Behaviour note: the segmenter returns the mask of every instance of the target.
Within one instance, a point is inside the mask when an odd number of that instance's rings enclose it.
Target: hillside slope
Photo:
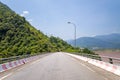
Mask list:
[[[5,57],[20,55],[28,54],[32,54],[42,52],[49,52],[60,51],[64,50],[68,48],[72,48],[72,46],[71,46],[65,42],[61,39],[60,38],[50,37],[50,38],[45,35],[40,31],[35,29],[29,22],[27,22],[25,18],[20,16],[17,14],[4,4],[0,2],[0,56]],[[55,42],[56,41],[58,42]]]

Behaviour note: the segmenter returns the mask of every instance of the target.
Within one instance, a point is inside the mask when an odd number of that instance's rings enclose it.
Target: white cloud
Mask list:
[[[30,22],[34,21],[32,19],[28,19],[29,23]]]
[[[29,14],[29,11],[26,10],[21,13],[23,14],[19,14],[21,15],[19,16],[26,17],[27,21],[31,23],[32,23],[33,20],[31,19],[29,19],[25,16]]]
[[[26,20],[29,21],[31,24],[33,20],[31,19]]]
[[[25,16],[29,14],[29,11],[23,11],[21,15],[22,16],[24,17]]]
[[[23,11],[24,14],[29,14],[29,11]]]

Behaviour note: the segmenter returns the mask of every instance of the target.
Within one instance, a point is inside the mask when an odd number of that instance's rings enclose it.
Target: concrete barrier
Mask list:
[[[0,64],[0,72],[2,72],[16,67],[24,64],[31,61],[35,60],[39,58],[39,56],[34,56],[32,57],[23,59],[10,62],[2,64]]]
[[[120,66],[119,66],[112,64],[101,61],[93,59],[88,58],[78,55],[68,53],[64,53],[66,54],[73,57],[84,61],[94,65],[101,68],[105,70],[113,73],[120,76]]]

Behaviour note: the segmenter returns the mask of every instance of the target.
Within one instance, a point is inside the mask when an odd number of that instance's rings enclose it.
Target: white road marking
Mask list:
[[[3,80],[13,74],[14,73],[9,73],[9,74],[4,76],[0,78],[0,80]],[[40,61],[41,60],[37,60],[37,61],[31,63],[30,65],[32,65]],[[22,71],[20,70],[24,69],[24,67],[17,70],[18,71]]]
[[[41,60],[37,60],[29,64],[29,66],[39,62]],[[20,71],[24,69],[25,67],[21,68],[16,71]]]
[[[18,69],[16,70],[18,71],[20,71],[25,68],[20,68]]]
[[[95,71],[84,64],[80,63],[78,64],[80,64],[88,69],[93,72],[95,72]]]
[[[94,70],[84,64],[80,63],[78,64],[80,64],[88,69],[93,72],[96,72]],[[109,80],[110,79],[104,78],[105,80]]]
[[[89,67],[84,64],[83,64],[79,62],[78,61],[79,64],[85,67],[91,71],[93,72],[97,72],[95,71]]]
[[[1,78],[0,79],[1,80],[2,80],[13,74],[14,73],[9,73],[8,75],[4,76]]]
[[[38,60],[33,62],[29,65],[32,65],[39,62],[41,60]]]

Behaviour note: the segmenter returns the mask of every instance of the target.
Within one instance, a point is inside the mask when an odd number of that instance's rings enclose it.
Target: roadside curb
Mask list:
[[[93,59],[88,58],[78,55],[68,53],[64,53],[70,56],[84,61],[96,66],[108,71],[113,73],[119,76],[120,76],[120,66],[118,66],[108,63],[101,61]]]
[[[0,64],[0,72],[3,72],[16,67],[24,64],[37,59],[40,57],[38,56],[35,56],[27,58],[14,61],[5,63],[4,64]]]

